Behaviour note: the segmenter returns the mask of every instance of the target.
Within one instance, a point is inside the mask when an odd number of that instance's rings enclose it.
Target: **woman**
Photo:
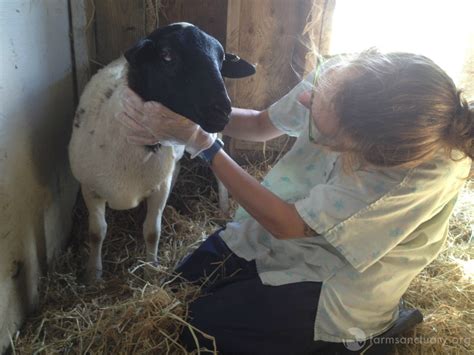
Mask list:
[[[358,54],[329,60],[277,102],[264,111],[234,108],[224,134],[241,140],[264,141],[286,134],[297,137],[294,146],[273,168],[260,184],[237,165],[216,142],[214,136],[203,131],[199,126],[155,102],[144,103],[130,90],[123,95],[124,111],[119,118],[129,129],[129,138],[132,143],[147,145],[168,141],[185,145],[188,152],[209,162],[211,168],[241,206],[232,222],[208,238],[199,249],[185,259],[177,269],[185,279],[195,282],[205,279],[202,296],[190,305],[190,323],[214,337],[219,351],[257,353],[311,353],[323,349],[328,342],[339,343],[369,338],[385,332],[398,317],[398,304],[413,278],[439,254],[446,239],[448,220],[458,193],[469,174],[473,154],[474,120],[473,108],[464,100],[452,81],[439,67],[426,57],[407,53],[381,53],[371,50]],[[185,332],[183,342],[192,349],[194,338]],[[208,342],[198,335],[201,344],[210,346]]]

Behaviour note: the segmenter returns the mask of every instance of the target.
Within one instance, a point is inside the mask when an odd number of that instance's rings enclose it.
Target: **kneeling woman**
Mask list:
[[[123,98],[125,110],[119,117],[129,129],[129,140],[138,144],[150,145],[169,139],[186,145],[187,151],[208,161],[211,168],[241,205],[232,222],[212,235],[177,267],[183,278],[195,282],[206,279],[202,296],[190,305],[190,323],[215,338],[218,350],[222,352],[273,353],[313,353],[332,343],[355,340],[355,327],[367,338],[381,334],[393,325],[399,314],[399,301],[415,276],[438,255],[446,241],[448,222],[458,193],[469,174],[473,155],[474,111],[463,98],[451,79],[432,61],[421,55],[367,51],[356,55],[334,58],[325,62],[286,95],[264,111],[234,108],[224,134],[243,140],[264,141],[285,134],[297,137],[294,146],[273,168],[260,184],[237,165],[224,151],[214,137],[187,119],[154,102],[143,103],[132,91],[125,92]],[[196,346],[194,338],[187,331],[181,338],[190,349]],[[198,335],[200,346],[209,346],[210,342]]]

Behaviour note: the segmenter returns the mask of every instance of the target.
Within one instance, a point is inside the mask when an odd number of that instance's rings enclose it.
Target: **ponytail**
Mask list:
[[[464,153],[468,158],[474,159],[474,102],[468,103],[466,99],[462,95],[461,91],[457,91],[457,109],[451,121],[446,139],[449,151],[456,149]]]

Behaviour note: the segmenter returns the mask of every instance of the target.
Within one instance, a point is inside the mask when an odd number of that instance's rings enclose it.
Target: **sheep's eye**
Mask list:
[[[171,62],[173,58],[171,53],[169,49],[163,49],[160,54],[161,58],[165,61],[167,62]]]

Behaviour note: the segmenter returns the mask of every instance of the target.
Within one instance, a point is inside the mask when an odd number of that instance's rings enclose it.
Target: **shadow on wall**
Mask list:
[[[67,157],[67,144],[69,140],[74,111],[73,87],[67,2],[62,0],[42,2],[31,0],[0,2],[0,43],[4,44],[0,58],[0,283],[0,354],[9,345],[9,336],[13,336],[26,314],[36,308],[38,279],[57,250],[65,244],[69,236],[72,209],[77,193],[77,184],[71,175]]]
[[[8,329],[16,328],[24,314],[31,312],[36,306],[38,277],[46,271],[47,265],[57,249],[63,247],[69,234],[71,219],[71,213],[77,190],[77,184],[72,177],[67,159],[67,146],[73,114],[71,108],[58,109],[58,105],[64,98],[64,93],[71,90],[71,77],[69,76],[47,88],[47,98],[27,98],[37,102],[42,102],[47,108],[35,117],[21,117],[21,113],[10,115],[22,123],[8,133],[8,139],[0,141],[0,145],[9,147],[2,157],[0,168],[3,177],[0,192],[1,199],[0,208],[0,313],[2,320],[0,332],[3,339]]]

